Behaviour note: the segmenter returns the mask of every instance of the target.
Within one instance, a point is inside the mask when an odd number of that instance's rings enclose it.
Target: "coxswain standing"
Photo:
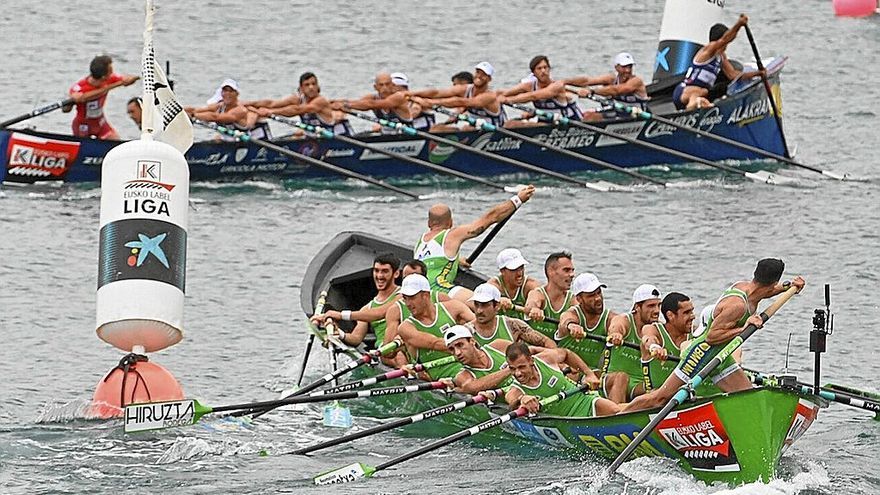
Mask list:
[[[62,107],[62,112],[70,112],[75,104],[76,110],[76,114],[72,123],[72,132],[75,137],[88,137],[93,136],[99,139],[115,140],[120,138],[115,129],[109,124],[104,113],[104,106],[108,91],[120,86],[129,86],[140,78],[135,75],[122,75],[114,73],[112,57],[105,55],[94,57],[90,64],[90,74],[77,82],[70,88],[69,94],[74,101],[74,105]]]

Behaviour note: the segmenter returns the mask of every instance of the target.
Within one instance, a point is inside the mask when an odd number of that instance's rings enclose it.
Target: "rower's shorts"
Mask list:
[[[683,354],[679,363],[674,372],[678,378],[687,383],[694,377],[723,349],[724,345],[711,345],[705,342],[705,338],[697,337],[691,344]],[[708,376],[715,384],[737,371],[740,367],[732,355],[728,355]]]
[[[683,81],[682,83],[676,85],[672,96],[672,100],[677,110],[684,110],[686,107],[686,105],[682,103],[681,98],[686,85]]]

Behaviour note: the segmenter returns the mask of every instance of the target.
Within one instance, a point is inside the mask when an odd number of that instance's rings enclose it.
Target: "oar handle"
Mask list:
[[[74,98],[67,98],[62,100],[37,108],[29,112],[7,120],[0,123],[0,129],[13,125],[20,122],[55,110],[74,103]]]
[[[788,148],[786,138],[783,130],[781,118],[766,72],[755,41],[749,25],[745,23],[744,28],[755,58],[758,69],[761,73],[761,78],[773,111],[775,119],[784,150],[784,157],[791,158]]]
[[[484,238],[477,247],[466,259],[468,264],[472,265],[489,244],[497,235],[508,221],[513,217],[517,210],[515,208],[513,212],[495,225],[491,231]]]

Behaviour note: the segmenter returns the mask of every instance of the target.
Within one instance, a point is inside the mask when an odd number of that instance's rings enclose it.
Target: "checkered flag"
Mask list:
[[[152,135],[156,139],[168,143],[184,153],[190,148],[193,142],[193,131],[192,124],[171,89],[163,70],[156,61],[152,41],[154,6],[152,0],[147,0],[144,39],[142,78],[144,90],[143,105],[143,120],[142,129],[143,133]]]

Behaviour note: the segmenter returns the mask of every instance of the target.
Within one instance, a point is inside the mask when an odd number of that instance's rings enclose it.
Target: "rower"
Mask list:
[[[449,293],[450,297],[465,301],[470,297],[471,291],[454,284],[460,262],[460,250],[463,243],[482,234],[488,227],[508,217],[534,194],[535,188],[531,185],[521,189],[516,195],[490,209],[479,218],[468,224],[453,226],[452,210],[445,204],[435,204],[428,210],[428,231],[421,235],[414,249],[414,257],[425,262],[428,268],[428,277],[432,287]]]
[[[541,286],[538,280],[525,275],[525,266],[529,263],[517,248],[507,248],[498,253],[496,261],[500,273],[488,282],[498,288],[502,295],[499,312],[504,315],[523,318],[522,312],[515,310],[514,306],[524,306],[529,292]]]
[[[103,108],[109,91],[120,85],[128,86],[134,83],[139,77],[135,75],[122,75],[114,72],[112,57],[105,55],[95,56],[89,67],[90,74],[72,85],[69,91],[73,104],[62,107],[62,112],[70,112],[76,106],[76,114],[72,123],[72,132],[74,137],[88,137],[93,136],[99,139],[114,140],[119,139],[118,134],[106,119]]]
[[[455,74],[451,77],[451,81],[453,85],[465,85],[472,84],[474,81],[473,74],[467,71],[462,71]]]
[[[531,102],[535,108],[560,115],[573,120],[581,120],[582,112],[578,106],[575,98],[569,95],[566,91],[564,81],[553,81],[550,72],[551,68],[548,58],[543,55],[537,55],[530,61],[529,66],[531,73],[534,77],[527,80],[503,92],[499,97],[499,103],[522,103]],[[508,126],[530,125],[523,120],[509,121]]]
[[[134,96],[128,100],[126,107],[127,114],[137,127],[139,129],[141,129],[142,123],[142,98],[139,96]]]
[[[486,390],[509,386],[513,380],[505,356],[505,351],[512,342],[499,339],[487,344],[480,343],[473,335],[469,326],[456,325],[446,330],[444,334],[444,342],[449,353],[453,355],[462,366],[461,370],[453,378],[440,380],[449,382],[450,387],[460,393],[473,394]]]
[[[337,135],[352,135],[353,131],[346,117],[335,112],[329,100],[321,95],[317,76],[311,72],[304,72],[299,79],[299,93],[277,100],[263,100],[251,103],[248,110],[254,113],[248,118],[267,117],[273,115],[280,115],[290,117],[299,116],[303,123],[331,131]]]
[[[531,413],[536,413],[541,409],[540,400],[566,390],[574,389],[577,385],[559,369],[566,365],[583,373],[582,380],[588,382],[593,390],[599,387],[599,379],[585,363],[570,350],[561,348],[544,350],[532,356],[528,345],[521,341],[508,346],[505,355],[514,380],[504,398],[511,408],[520,406],[524,407]],[[620,409],[616,403],[599,396],[594,392],[572,396],[544,407],[542,412],[553,416],[576,417],[589,417],[616,414]]]
[[[473,338],[482,345],[487,345],[492,342],[499,339],[507,341],[523,341],[529,344],[546,348],[555,348],[556,344],[552,339],[534,330],[525,322],[519,319],[498,314],[501,298],[501,294],[497,287],[488,283],[484,283],[476,287],[470,300],[474,306],[475,319],[467,324],[473,331]]]
[[[594,94],[609,97],[616,101],[642,110],[646,110],[646,104],[649,99],[645,83],[641,78],[633,74],[634,58],[628,52],[621,52],[614,57],[614,68],[615,72],[596,77],[580,76],[564,80],[566,84],[583,87],[576,92],[580,97],[586,97]],[[584,114],[584,120],[601,120],[605,117],[615,118],[619,114],[611,108],[608,113],[590,112]],[[588,86],[601,86],[595,89]]]
[[[609,375],[605,390],[607,398],[619,403],[623,403],[644,392],[643,376],[641,364],[641,355],[639,350],[621,346],[625,342],[639,346],[641,339],[641,329],[645,326],[657,322],[659,318],[661,301],[661,293],[655,286],[648,284],[642,284],[634,291],[632,308],[629,313],[617,315],[611,320],[608,326],[608,343],[612,346],[606,360],[604,373]],[[611,375],[617,372],[624,373],[629,376],[625,386],[620,386],[623,382],[612,381]]]
[[[575,272],[571,252],[561,251],[550,254],[545,261],[544,270],[547,280],[546,284],[530,291],[525,306],[526,315],[530,326],[552,339],[558,329],[556,324],[545,322],[545,318],[550,318],[558,320],[561,316],[572,304],[572,296],[570,289]]]
[[[376,93],[366,95],[359,99],[353,100],[338,100],[333,103],[334,108],[342,110],[371,110],[377,118],[409,126],[413,126],[413,113],[402,86],[395,84],[390,73],[382,72],[375,76],[373,87]],[[380,125],[378,129],[382,134],[395,134],[399,131]],[[397,82],[404,82],[398,78]]]
[[[490,89],[490,83],[495,71],[493,66],[488,62],[483,61],[476,65],[472,84],[464,85],[457,85],[444,89],[429,89],[412,92],[410,98],[424,108],[430,108],[435,105],[450,108],[464,107],[472,117],[483,120],[495,126],[503,126],[506,120],[506,113],[498,101],[496,92]],[[473,126],[462,127],[462,130],[472,130]],[[439,129],[435,125],[432,131],[448,129]]]
[[[691,333],[695,317],[693,304],[687,295],[677,292],[671,292],[662,299],[660,310],[665,323],[658,321],[642,327],[640,343],[641,353],[641,364],[643,376],[643,394],[660,387],[674,370],[674,365],[667,361],[669,357],[679,357],[684,345]]]
[[[572,350],[580,357],[594,370],[601,370],[603,366],[603,360],[607,335],[607,324],[618,315],[605,306],[603,289],[608,287],[599,281],[598,277],[591,273],[582,273],[576,277],[572,283],[571,292],[576,303],[562,314],[554,337],[560,346]],[[594,340],[586,337],[588,335],[599,338]]]
[[[673,102],[677,110],[691,110],[714,106],[708,99],[709,93],[721,72],[731,81],[740,78],[750,78],[761,73],[760,71],[744,73],[736,69],[729,60],[726,53],[726,48],[736,37],[740,29],[748,23],[748,17],[741,14],[734,26],[728,29],[724,24],[715,24],[710,28],[709,37],[709,42],[695,53],[692,63],[685,75],[685,79],[673,90]]]
[[[778,283],[785,268],[782,259],[767,258],[758,261],[752,280],[737,282],[724,291],[718,300],[706,331],[692,341],[675,370],[659,388],[636,398],[623,409],[628,410],[637,410],[662,406],[677,392],[679,388],[699,373],[724,347],[731,340],[742,333],[748,325],[754,325],[759,329],[764,325],[760,314],[756,314],[758,304],[763,300],[784,292],[793,284],[800,292],[806,283],[799,275],[790,282]],[[751,382],[733,358],[729,355],[708,377],[724,392],[735,392],[751,388]]]
[[[683,350],[688,348],[692,339],[699,336],[704,333],[708,326],[709,321],[710,321],[716,305],[713,303],[703,308],[700,314],[699,323],[695,329],[690,333],[687,340],[679,347]],[[743,351],[742,347],[739,347],[731,354],[736,362],[742,364],[743,358]]]
[[[434,114],[430,110],[430,106],[426,107],[414,101],[409,101],[409,105],[413,120],[412,125],[416,130],[423,131],[428,131],[434,126],[435,122]],[[409,80],[406,74],[399,72],[391,74],[392,83],[401,91],[406,95],[409,90]]]
[[[266,122],[255,122],[249,128],[248,119],[248,110],[239,100],[240,89],[236,81],[232,79],[225,79],[221,84],[206,106],[196,108],[190,106],[183,108],[190,117],[209,122],[214,122],[238,131],[246,133],[254,138],[267,140],[271,138],[271,132]],[[219,132],[220,139],[226,141],[236,141],[238,138]]]
[[[400,325],[396,331],[405,344],[412,363],[425,363],[449,355],[443,339],[444,331],[457,324],[463,324],[474,319],[473,313],[463,302],[455,300],[435,303],[431,303],[431,288],[427,278],[417,274],[412,274],[403,279],[400,291],[404,303],[411,313]],[[462,367],[456,362],[427,370],[428,376],[434,380],[445,377],[454,377]]]

